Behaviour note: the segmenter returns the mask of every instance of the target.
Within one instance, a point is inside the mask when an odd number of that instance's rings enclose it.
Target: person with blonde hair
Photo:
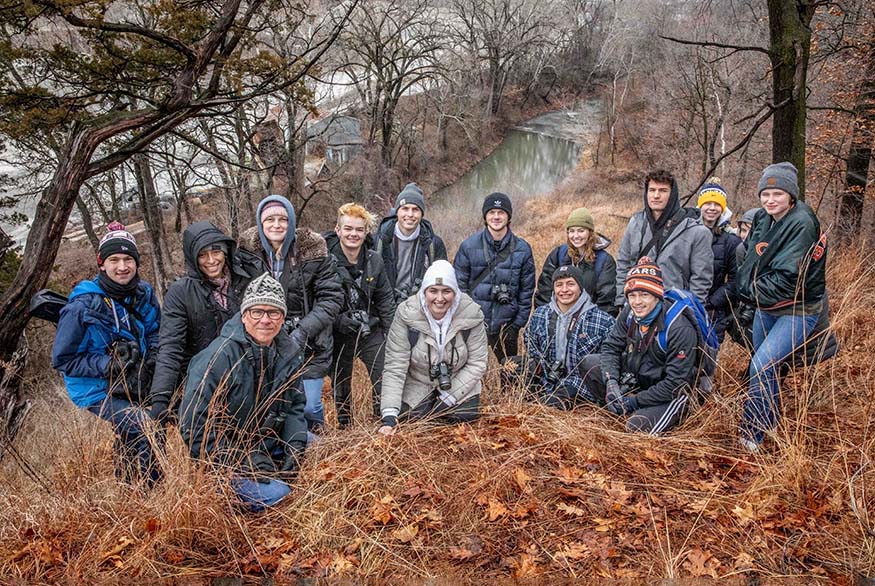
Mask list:
[[[380,388],[384,364],[385,334],[391,325],[395,310],[395,296],[381,255],[372,249],[373,241],[372,233],[376,224],[376,217],[358,203],[350,202],[339,207],[335,229],[323,234],[330,253],[334,257],[336,266],[344,291],[344,303],[333,325],[334,340],[332,369],[333,391],[339,427],[347,427],[351,422],[351,382],[354,359],[359,358],[367,368],[372,387],[374,417],[379,417]]]
[[[565,223],[566,241],[552,250],[545,261],[538,281],[535,306],[540,307],[549,304],[553,297],[553,275],[560,266],[573,266],[581,269],[583,289],[600,310],[616,316],[615,298],[616,294],[616,261],[606,250],[612,241],[596,231],[594,219],[588,208],[577,208],[571,212]]]

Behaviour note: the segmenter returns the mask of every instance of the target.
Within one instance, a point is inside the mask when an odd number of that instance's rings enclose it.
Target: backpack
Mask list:
[[[29,316],[34,317],[48,321],[57,325],[59,320],[61,309],[68,303],[68,298],[61,294],[48,289],[42,289],[32,297],[29,308]]]
[[[719,348],[719,341],[707,312],[699,299],[689,291],[681,289],[670,289],[665,292],[665,300],[672,302],[665,314],[665,328],[657,333],[657,343],[664,353],[667,349],[667,332],[675,321],[684,313],[696,328],[700,353],[699,362],[698,388],[702,393],[707,394],[711,392],[713,385],[713,377],[716,371],[717,359]],[[631,325],[633,315],[631,310],[627,317],[627,328]]]
[[[594,270],[597,279],[600,274],[609,254],[601,250],[595,252]],[[558,257],[558,262],[561,264],[564,257],[568,256],[568,244],[563,244],[559,246]]]

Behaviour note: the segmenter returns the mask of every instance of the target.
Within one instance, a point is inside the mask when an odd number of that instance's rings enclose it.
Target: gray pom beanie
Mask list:
[[[780,189],[790,194],[794,202],[798,199],[799,195],[798,178],[798,173],[796,168],[791,162],[781,162],[766,166],[758,183],[757,195],[761,194],[765,189]]]

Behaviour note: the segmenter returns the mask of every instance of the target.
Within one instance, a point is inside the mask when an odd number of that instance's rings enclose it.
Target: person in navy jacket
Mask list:
[[[81,282],[74,287],[67,303],[61,311],[52,354],[52,366],[63,374],[67,391],[74,404],[111,423],[116,436],[115,447],[116,475],[128,482],[144,481],[151,486],[159,477],[146,424],[151,418],[145,405],[148,401],[159,336],[160,308],[151,286],[140,278],[138,272],[140,257],[134,237],[121,223],[113,222],[108,227],[109,231],[100,242],[97,258],[99,271],[94,279]]]
[[[488,343],[501,363],[508,357],[517,355],[519,331],[526,325],[532,309],[532,299],[535,288],[536,270],[531,247],[525,240],[515,235],[510,228],[513,211],[510,198],[506,194],[495,192],[486,197],[482,209],[485,224],[485,228],[466,239],[461,245],[454,259],[454,266],[460,290],[470,295],[482,309],[485,319]]]

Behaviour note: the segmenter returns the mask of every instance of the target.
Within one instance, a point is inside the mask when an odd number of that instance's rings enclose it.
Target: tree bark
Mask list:
[[[80,196],[76,198],[76,204],[81,216],[82,216],[83,228],[92,247],[97,254],[99,246],[99,239],[94,230],[91,212],[90,211],[80,195]]]
[[[873,147],[875,123],[875,43],[873,38],[869,52],[869,61],[862,79],[862,84],[854,108],[855,116],[846,173],[846,188],[841,197],[840,208],[839,228],[844,238],[851,238],[860,232],[870,165],[873,154]]]
[[[777,107],[773,115],[773,162],[789,161],[797,167],[800,199],[805,198],[805,161],[807,112],[806,107],[806,88],[811,39],[810,23],[816,9],[815,2],[807,0],[768,0],[770,36],[770,57],[772,66],[773,102]]]

